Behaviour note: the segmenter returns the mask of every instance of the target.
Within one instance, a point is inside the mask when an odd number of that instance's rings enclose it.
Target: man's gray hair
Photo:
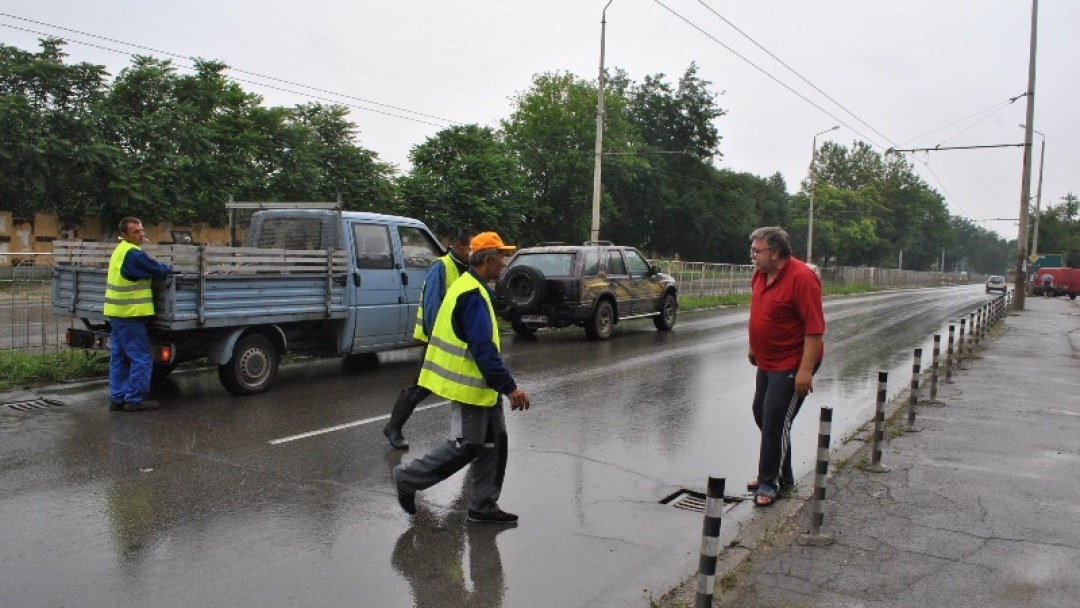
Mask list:
[[[763,240],[767,243],[768,249],[779,253],[781,257],[789,257],[791,253],[790,239],[788,233],[780,227],[761,227],[752,232],[750,236],[750,241]]]
[[[473,267],[479,267],[483,265],[486,259],[493,257],[497,257],[502,255],[502,252],[497,249],[487,249],[477,252],[471,253],[469,259],[469,265]]]

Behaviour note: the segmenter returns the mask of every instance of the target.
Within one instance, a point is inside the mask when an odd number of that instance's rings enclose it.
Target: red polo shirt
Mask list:
[[[825,331],[820,279],[805,263],[790,256],[771,284],[767,284],[767,274],[755,269],[752,279],[752,293],[749,324],[749,341],[759,369],[765,371],[782,371],[799,369],[801,361],[805,335],[823,335]],[[818,357],[819,362],[824,354],[824,344]]]

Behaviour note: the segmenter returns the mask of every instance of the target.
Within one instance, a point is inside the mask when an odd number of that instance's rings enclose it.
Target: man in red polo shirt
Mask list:
[[[808,265],[792,257],[788,233],[777,227],[763,227],[751,233],[751,257],[756,269],[753,275],[749,327],[749,362],[758,368],[752,409],[755,421],[761,432],[761,437],[755,505],[764,507],[774,504],[781,488],[794,485],[790,451],[790,427],[805,398],[813,389],[813,377],[824,355],[823,336],[825,330],[820,279]]]

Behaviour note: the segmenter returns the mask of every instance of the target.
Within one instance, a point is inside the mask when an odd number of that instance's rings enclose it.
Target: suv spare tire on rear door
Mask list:
[[[518,265],[507,270],[500,280],[506,300],[519,312],[528,312],[538,307],[543,301],[546,294],[546,280],[542,271],[535,267],[527,265]]]

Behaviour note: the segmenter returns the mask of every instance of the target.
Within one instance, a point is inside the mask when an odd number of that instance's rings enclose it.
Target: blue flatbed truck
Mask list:
[[[147,322],[155,359],[155,375],[168,375],[178,363],[205,358],[217,366],[220,382],[234,395],[260,394],[272,385],[281,359],[288,352],[342,356],[346,365],[370,359],[377,352],[416,346],[412,333],[427,268],[445,249],[421,221],[393,215],[313,209],[270,209],[253,214],[244,247],[193,245],[143,245],[149,255],[172,266],[175,274],[153,281],[155,316]],[[66,342],[73,348],[108,351],[110,326],[102,311],[108,263],[115,244],[59,241],[55,242],[51,298],[53,313],[79,320],[82,326],[69,328]]]

